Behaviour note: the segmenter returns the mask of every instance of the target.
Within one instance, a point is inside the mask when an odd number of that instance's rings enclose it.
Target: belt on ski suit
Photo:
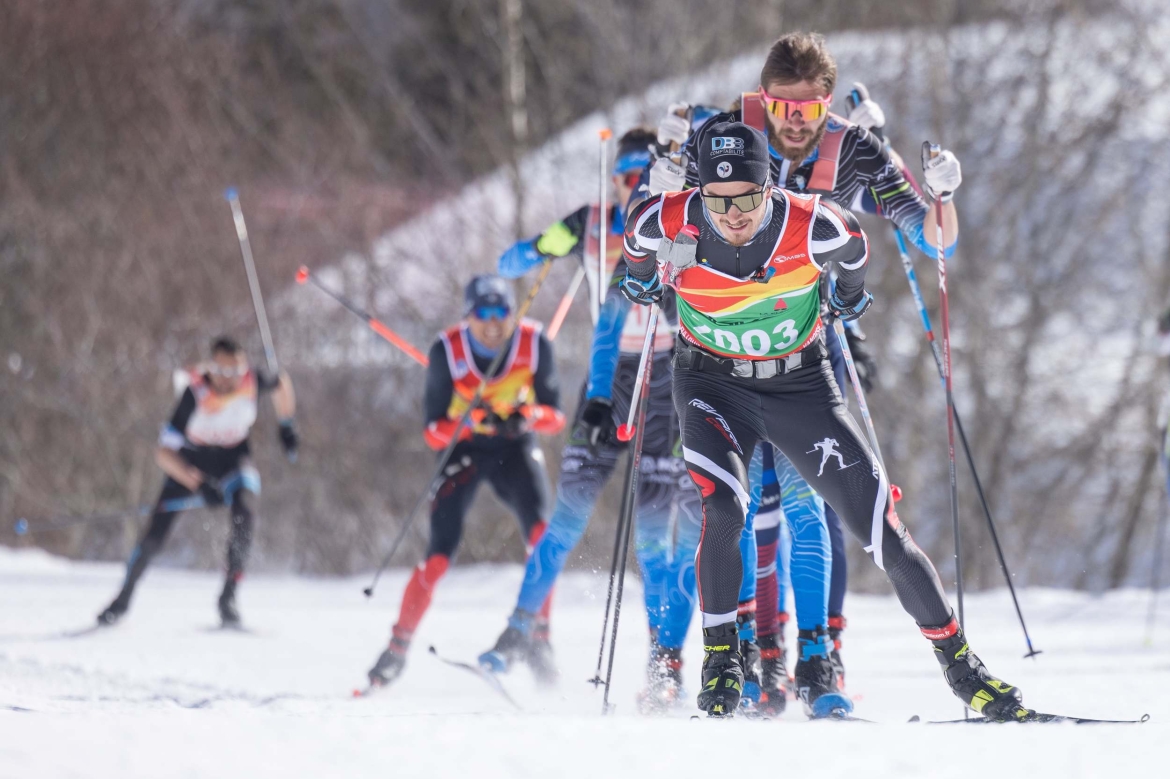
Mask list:
[[[803,349],[781,358],[762,360],[750,360],[718,357],[685,341],[681,337],[677,339],[674,361],[675,368],[747,378],[765,379],[788,373],[800,368],[814,365],[827,358],[827,351],[822,338],[818,338]]]

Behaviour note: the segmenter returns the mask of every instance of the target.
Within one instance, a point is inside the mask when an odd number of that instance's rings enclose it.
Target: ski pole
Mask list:
[[[550,341],[554,341],[571,307],[576,294],[586,274],[584,266],[580,266],[576,271],[571,281],[568,289],[562,298],[548,328],[547,336]]]
[[[252,299],[265,353],[268,369],[275,377],[278,373],[278,362],[271,335],[247,231],[237,189],[230,186],[224,193],[232,211],[234,223],[245,267]]]
[[[953,411],[956,431],[971,473],[979,501],[986,519],[995,550],[1025,638],[1028,651],[1024,657],[1034,657],[1043,651],[1034,649],[1022,612],[1009,568],[1004,554],[995,523],[957,407]],[[942,385],[945,392],[945,377],[940,349],[932,329],[929,315],[924,302],[911,257],[901,230],[894,224],[893,229],[901,261],[933,355]],[[908,178],[913,186],[917,186],[912,178]]]
[[[638,372],[642,378],[640,390],[636,388],[631,398],[631,406],[637,403],[638,411],[636,432],[630,454],[625,499],[625,531],[617,567],[617,588],[614,601],[614,612],[603,698],[603,716],[610,711],[609,698],[624,589],[624,581],[634,518],[633,516],[639,479],[653,361],[644,348],[642,361],[644,368]],[[655,305],[647,329],[647,343],[652,344],[656,333],[657,318],[655,314],[658,309]]]
[[[440,480],[452,453],[459,442],[462,430],[467,427],[472,413],[477,407],[488,384],[494,376],[511,350],[507,348],[501,348],[490,364],[467,407],[452,432],[450,441],[438,459],[435,470],[426,490],[422,492],[403,523],[399,532],[378,567],[369,586],[362,590],[365,595],[371,598],[382,574],[403,541],[422,505],[432,497],[440,485]],[[505,342],[506,345],[514,335],[553,266],[546,258],[542,269],[529,292],[516,311],[512,328]]]
[[[596,303],[599,319],[601,307],[604,303],[608,284],[607,267],[607,252],[606,245],[607,241],[608,191],[608,156],[607,152],[608,142],[612,136],[612,131],[608,128],[604,128],[599,131],[599,235],[597,292]]]
[[[633,478],[634,456],[633,450],[627,465],[627,469],[611,564],[599,649],[599,653],[595,675],[589,682],[596,686],[607,683],[600,675],[605,653],[606,633],[618,575],[618,563],[622,557],[623,541],[628,545],[628,531],[627,522],[632,515],[632,500],[629,481]],[[620,441],[629,441],[633,434],[635,419],[643,385],[643,378],[646,367],[650,362],[647,357],[655,337],[658,307],[654,304],[648,323],[631,398],[627,424],[619,427],[617,434]],[[623,429],[630,433],[623,438]],[[640,461],[640,450],[637,455]]]
[[[884,464],[884,460],[862,387],[856,370],[856,366],[846,337],[844,323],[840,318],[834,317],[834,331],[838,339],[849,377],[854,389],[858,404],[871,446],[878,461],[879,466],[886,477],[888,494],[892,505],[902,496],[900,490],[895,492],[896,488],[893,484]],[[880,538],[871,539],[871,543],[876,545],[881,543]]]
[[[949,457],[949,473],[952,523],[954,536],[954,550],[957,594],[958,618],[960,629],[964,624],[964,598],[957,481],[955,461],[955,423],[951,353],[949,305],[946,271],[943,207],[941,201],[936,200],[936,241],[942,339],[942,363],[946,398]],[[940,147],[927,141],[922,145],[922,159],[923,165],[941,153]]]
[[[303,285],[310,280],[320,290],[335,300],[352,313],[365,321],[371,330],[398,348],[414,360],[425,367],[429,364],[428,357],[380,321],[359,307],[343,295],[325,286],[316,275],[307,266],[303,266],[296,272],[296,282]]]
[[[127,515],[146,516],[155,511],[155,504],[144,504],[115,512],[74,517],[66,517],[55,519],[30,527],[28,520],[22,516],[15,522],[13,528],[16,535],[23,536],[63,529],[85,524],[106,522],[124,519]],[[158,504],[157,508],[165,512],[173,512],[204,507],[205,501],[199,496],[189,496],[182,498],[176,498]]]

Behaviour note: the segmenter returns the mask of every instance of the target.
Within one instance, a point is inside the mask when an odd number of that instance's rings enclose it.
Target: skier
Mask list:
[[[279,424],[279,439],[286,456],[295,461],[299,441],[294,427],[295,397],[291,380],[285,371],[273,378],[251,368],[240,344],[225,335],[212,341],[210,360],[179,374],[187,384],[168,424],[162,427],[154,459],[167,476],[148,526],[129,559],[123,586],[114,601],[96,617],[99,625],[113,625],[127,612],[137,583],[156,554],[160,551],[181,511],[173,506],[184,499],[207,508],[229,506],[232,528],[227,549],[227,576],[217,604],[223,626],[236,628],[241,623],[235,597],[253,539],[253,515],[244,493],[260,494],[260,478],[250,459],[249,434],[257,418],[259,393],[270,392]]]
[[[929,192],[939,194],[928,204],[904,174],[904,166],[879,137],[885,122],[884,112],[859,83],[851,90],[849,119],[828,112],[837,77],[837,66],[821,35],[791,32],[774,42],[762,68],[759,93],[744,93],[744,104],[708,120],[708,124],[725,121],[746,121],[767,133],[773,183],[787,190],[823,194],[853,209],[878,214],[894,222],[911,242],[933,260],[937,255],[932,232],[923,226],[934,223],[937,208],[943,210],[946,232],[944,238],[946,257],[952,256],[957,243],[958,219],[951,197],[962,181],[960,161],[946,150],[928,165],[925,176]],[[685,166],[666,158],[656,162],[648,175],[649,195],[698,185],[695,142],[704,128],[692,132],[674,119],[669,111],[659,125],[659,136],[683,144]],[[840,521],[830,505],[824,507],[832,551],[832,561],[827,623],[833,645],[831,654],[838,677],[844,676],[840,650],[846,621],[842,611],[847,584],[847,564]],[[875,366],[862,345],[865,336],[850,322],[845,329],[863,384],[872,383]],[[782,662],[783,648],[777,637],[759,631],[764,662]],[[827,338],[829,355],[839,387],[844,387],[844,361],[836,338]],[[760,554],[767,558],[772,552],[761,548]],[[776,460],[781,468],[787,467],[782,457]]]
[[[628,412],[647,320],[644,308],[632,306],[617,291],[616,284],[625,270],[615,274],[593,335],[589,368],[569,440],[563,451],[555,509],[548,529],[530,556],[516,607],[494,648],[480,655],[481,664],[496,672],[506,671],[515,657],[525,657],[528,642],[543,638],[534,612],[547,598],[569,555],[583,534],[594,505],[627,446],[616,439],[616,429]],[[699,497],[690,481],[678,450],[678,429],[670,394],[673,329],[660,320],[649,399],[641,475],[636,500],[636,553],[642,573],[651,644],[647,670],[648,688],[641,697],[643,710],[654,711],[676,704],[681,692],[681,651],[694,606],[694,555],[700,530]],[[573,257],[590,267],[597,265],[599,218],[597,205],[585,205],[532,240],[518,242],[500,257],[500,273],[516,278],[549,257]],[[612,274],[620,263],[624,205],[650,161],[654,132],[636,127],[620,137],[611,178],[617,196],[607,216],[613,234],[607,242],[607,270]],[[677,506],[677,534],[671,531],[672,506]]]
[[[415,568],[405,590],[390,642],[367,674],[372,687],[392,683],[402,673],[413,634],[429,606],[435,586],[446,571],[460,541],[464,518],[480,482],[488,480],[499,498],[515,512],[529,548],[545,531],[548,488],[543,456],[532,434],[555,434],[564,427],[564,416],[559,409],[559,390],[552,347],[536,322],[525,320],[515,323],[513,297],[508,283],[498,276],[483,275],[473,278],[464,291],[464,320],[443,332],[430,349],[425,395],[424,439],[437,452],[446,448],[484,376],[501,349],[508,355],[487,384],[468,426],[459,431],[460,443],[453,449],[432,502],[430,538],[424,560]],[[528,660],[540,681],[550,681],[554,673],[548,640],[530,645]],[[546,598],[534,619],[547,627],[549,602]]]
[[[795,193],[772,187],[768,143],[762,133],[740,122],[717,122],[707,126],[696,145],[699,189],[656,196],[637,207],[628,218],[624,246],[627,274],[620,287],[631,300],[647,306],[661,299],[668,285],[677,292],[680,327],[673,390],[687,468],[703,496],[704,526],[696,566],[705,649],[699,707],[713,715],[729,715],[739,703],[744,678],[736,624],[736,598],[742,573],[738,543],[748,503],[746,470],[757,440],[774,443],[836,512],[889,577],[902,604],[932,644],[949,686],[964,703],[994,721],[1026,717],[1018,689],[992,676],[969,648],[930,561],[914,543],[889,501],[888,479],[845,406],[827,360],[818,293],[823,269],[836,268],[837,282],[828,307],[842,319],[858,319],[873,301],[864,288],[868,242],[852,213],[817,195]],[[832,669],[826,653],[799,660],[795,673],[814,715],[827,715],[816,702],[832,689]],[[833,438],[849,467],[817,470],[821,457],[804,453],[824,438]]]

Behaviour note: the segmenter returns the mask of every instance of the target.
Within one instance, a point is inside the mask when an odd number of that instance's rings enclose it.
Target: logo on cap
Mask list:
[[[732,174],[732,167],[730,163],[724,160],[717,165],[716,172],[720,178],[726,178]]]
[[[738,137],[724,136],[714,136],[711,140],[712,157],[729,154],[733,154],[742,156],[744,153],[744,140]]]

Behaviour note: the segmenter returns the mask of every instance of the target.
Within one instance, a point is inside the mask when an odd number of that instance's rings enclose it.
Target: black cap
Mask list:
[[[464,297],[464,311],[465,315],[469,314],[478,307],[502,307],[512,310],[514,306],[514,298],[509,284],[501,277],[494,275],[481,275],[473,278],[465,288]]]
[[[706,130],[699,142],[698,157],[698,171],[700,186],[721,182],[749,182],[763,186],[769,180],[770,162],[767,140],[763,133],[741,122],[720,122]]]

